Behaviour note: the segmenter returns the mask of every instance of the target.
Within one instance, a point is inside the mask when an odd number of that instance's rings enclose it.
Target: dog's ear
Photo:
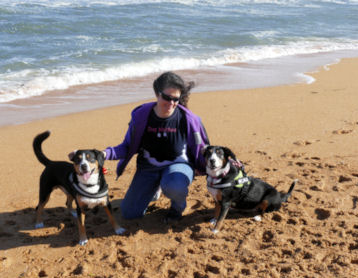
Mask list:
[[[200,152],[203,156],[205,153],[205,152],[209,146],[210,145],[204,145],[200,150]]]
[[[92,151],[96,154],[96,156],[97,160],[100,167],[103,167],[105,159],[104,154],[103,152],[95,149],[95,150]]]
[[[69,157],[70,161],[73,161],[73,159],[77,151],[78,150],[76,150],[72,151],[72,152],[68,154],[68,159]]]
[[[227,158],[230,157],[236,161],[237,160],[235,155],[229,148],[225,147],[223,147],[224,153]]]

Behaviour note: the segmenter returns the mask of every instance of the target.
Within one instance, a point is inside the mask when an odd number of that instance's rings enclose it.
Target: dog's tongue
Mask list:
[[[83,179],[87,181],[90,177],[91,175],[91,173],[89,172],[87,172],[82,175]]]

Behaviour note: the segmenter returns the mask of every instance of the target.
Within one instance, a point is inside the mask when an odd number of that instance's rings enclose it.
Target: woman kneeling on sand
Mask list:
[[[120,160],[117,166],[117,177],[119,177],[134,154],[138,153],[137,160],[137,169],[132,181],[120,206],[122,215],[126,219],[132,219],[142,217],[145,213],[149,204],[161,190],[171,201],[171,206],[165,218],[166,223],[175,220],[180,220],[186,205],[186,198],[188,194],[188,187],[194,178],[195,169],[199,173],[205,174],[205,163],[200,150],[204,145],[209,144],[208,137],[199,117],[191,112],[187,107],[190,91],[194,84],[193,82],[186,84],[178,74],[167,72],[161,75],[154,81],[153,86],[157,101],[144,104],[136,108],[132,112],[128,130],[122,143],[117,146],[107,148],[104,152],[106,160]]]

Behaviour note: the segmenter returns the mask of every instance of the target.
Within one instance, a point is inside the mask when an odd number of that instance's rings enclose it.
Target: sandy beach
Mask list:
[[[33,137],[44,130],[51,130],[51,136],[43,145],[45,155],[54,160],[67,160],[67,155],[71,150],[81,148],[95,148],[100,149],[120,143],[126,131],[132,109],[142,102],[41,120],[25,124],[0,128],[1,177],[0,228],[0,277],[136,277],[141,278],[176,277],[358,277],[358,79],[358,59],[344,59],[339,63],[309,74],[317,80],[313,83],[244,90],[200,93],[191,95],[189,108],[201,117],[209,135],[211,144],[229,146],[243,162],[249,175],[259,177],[283,191],[287,191],[292,179],[300,179],[291,197],[280,211],[266,214],[259,223],[232,210],[225,221],[221,232],[215,236],[210,230],[214,204],[207,190],[205,176],[197,177],[191,186],[184,217],[179,223],[168,225],[161,223],[170,202],[163,196],[151,205],[146,216],[141,220],[125,221],[120,218],[119,205],[135,171],[134,158],[119,181],[115,180],[115,162],[106,161],[109,174],[105,175],[110,188],[110,197],[117,220],[130,232],[124,236],[115,235],[103,209],[87,213],[86,225],[89,242],[84,246],[78,246],[77,226],[65,208],[65,195],[58,189],[52,194],[44,215],[45,228],[34,230],[35,209],[38,199],[38,181],[43,167],[34,156],[32,146]]]

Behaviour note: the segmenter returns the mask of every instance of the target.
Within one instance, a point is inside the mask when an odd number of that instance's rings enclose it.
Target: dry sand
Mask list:
[[[347,59],[311,75],[318,79],[315,83],[249,90],[195,94],[191,97],[190,108],[202,118],[210,137],[211,143],[230,147],[245,164],[248,173],[266,180],[280,190],[287,190],[292,180],[298,178],[299,182],[288,203],[283,205],[280,211],[266,214],[260,223],[232,211],[225,221],[221,233],[214,235],[208,222],[213,213],[213,202],[206,190],[205,177],[197,177],[191,187],[183,220],[176,224],[164,225],[161,221],[169,202],[165,197],[152,204],[147,215],[142,220],[124,221],[120,218],[119,205],[135,171],[134,159],[119,180],[115,181],[115,162],[105,162],[109,172],[106,177],[110,187],[110,196],[117,218],[130,233],[125,236],[114,235],[103,209],[87,213],[86,225],[89,241],[86,246],[79,246],[76,224],[66,210],[64,194],[58,189],[53,193],[44,216],[46,228],[35,230],[33,224],[38,195],[38,180],[43,167],[36,159],[32,150],[32,138],[40,132],[49,129],[53,132],[43,147],[47,156],[55,160],[66,160],[69,151],[79,148],[102,148],[118,144],[124,136],[131,111],[138,103],[37,121],[28,124],[0,128],[1,199],[0,204],[0,277],[195,277],[358,277],[358,78],[358,59]]]

